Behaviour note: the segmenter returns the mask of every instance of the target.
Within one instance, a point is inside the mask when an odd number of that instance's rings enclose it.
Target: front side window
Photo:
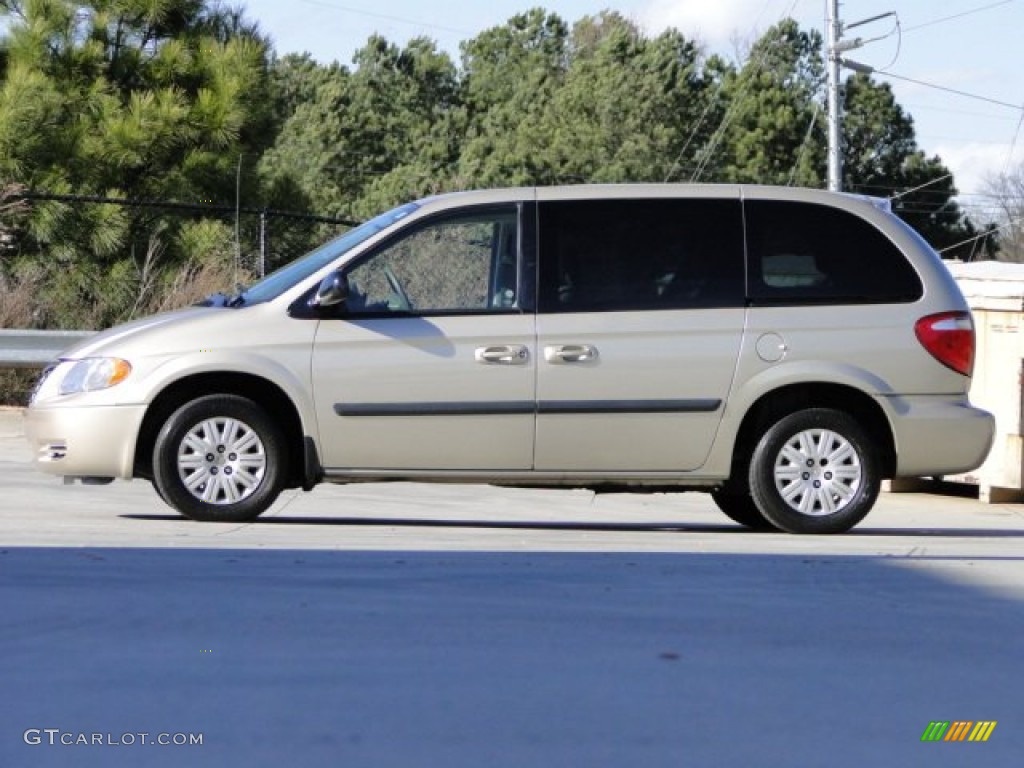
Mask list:
[[[244,291],[243,296],[246,305],[272,300],[375,235],[393,226],[419,209],[419,203],[408,203],[378,216],[367,222],[322,245],[307,255],[280,268]]]
[[[513,310],[518,307],[518,220],[516,208],[510,207],[457,214],[430,220],[386,245],[347,271],[350,295],[347,305],[351,315],[401,313],[430,314],[453,314]]]
[[[743,306],[744,296],[743,232],[740,203],[736,200],[674,199],[649,199],[554,201],[540,205],[541,311],[551,313],[689,309]]]
[[[846,211],[828,206],[798,202],[753,200],[745,203],[750,265],[750,299],[755,304],[837,303],[844,304],[907,302],[921,298],[922,286],[919,277],[899,248],[871,223]]]

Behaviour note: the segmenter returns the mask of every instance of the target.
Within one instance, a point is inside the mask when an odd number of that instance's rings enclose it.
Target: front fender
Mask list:
[[[312,389],[310,377],[310,362],[311,346],[303,345],[301,349],[289,350],[277,349],[264,351],[227,349],[217,352],[199,352],[168,359],[151,371],[142,383],[145,388],[141,398],[147,405],[151,404],[162,394],[179,382],[196,376],[225,374],[248,376],[265,381],[279,388],[293,404],[298,413],[304,435],[316,435],[316,423],[312,400]]]

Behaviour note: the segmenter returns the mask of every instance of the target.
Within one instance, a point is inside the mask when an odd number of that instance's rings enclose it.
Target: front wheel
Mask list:
[[[880,488],[877,449],[861,426],[848,414],[834,409],[814,408],[792,413],[778,420],[764,432],[753,453],[749,469],[749,481],[752,497],[765,518],[780,529],[793,533],[828,534],[845,532],[861,521],[875,504]]]
[[[271,506],[283,487],[285,475],[286,444],[280,429],[261,407],[249,399],[233,395],[209,395],[186,403],[168,418],[158,435],[154,448],[153,476],[157,491],[167,503],[189,518],[205,521],[242,522],[254,519]]]

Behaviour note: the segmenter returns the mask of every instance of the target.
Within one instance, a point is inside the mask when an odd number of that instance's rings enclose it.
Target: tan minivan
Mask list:
[[[966,399],[974,356],[974,332],[968,306],[938,256],[917,234],[875,201],[820,191],[744,186],[612,185],[479,191],[438,196],[401,206],[358,227],[237,294],[110,329],[69,350],[40,381],[25,419],[36,462],[46,472],[91,482],[146,477],[168,504],[196,520],[243,521],[261,515],[284,488],[310,488],[322,481],[408,480],[649,490],[706,489],[726,515],[747,526],[803,533],[834,533],[850,529],[868,514],[883,478],[953,474],[980,466],[993,440],[993,418]]]

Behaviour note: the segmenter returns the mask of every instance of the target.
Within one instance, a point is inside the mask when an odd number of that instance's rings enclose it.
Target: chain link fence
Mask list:
[[[0,301],[0,327],[97,330],[134,317],[191,303],[210,292],[232,289],[233,282],[254,280],[297,258],[323,242],[357,225],[357,221],[297,211],[170,201],[132,200],[98,196],[18,191],[5,197],[24,213],[45,205],[63,209],[62,226],[73,228],[80,214],[101,213],[113,206],[122,224],[127,221],[114,254],[105,254],[106,263],[120,262],[129,266],[121,274],[101,273],[106,282],[84,293],[42,298],[41,291],[59,281],[89,286],[91,264],[69,259],[59,266],[69,280],[34,282],[21,280],[6,267],[15,259],[53,267],[55,255],[43,252],[36,254],[21,241],[26,231],[16,225],[0,228]],[[39,371],[0,366],[0,405],[24,405]],[[119,293],[134,293],[147,300],[125,309],[119,306],[109,319],[96,321],[87,308],[76,313],[75,308],[92,306]],[[197,228],[216,231],[212,241],[190,240],[181,233]],[[148,263],[156,242],[171,250],[160,257],[157,267]],[[218,267],[204,283],[201,266],[210,263],[211,252]],[[163,268],[167,280],[155,280],[152,271]],[[47,319],[46,312],[53,313],[62,310],[64,319]]]
[[[347,219],[287,210],[166,201],[134,200],[83,195],[24,192],[16,196],[27,202],[55,202],[78,206],[114,205],[125,210],[133,222],[131,241],[124,244],[125,251],[144,252],[153,233],[184,221],[216,221],[231,228],[234,234],[236,264],[240,270],[260,277],[304,254],[313,247],[359,224]]]

